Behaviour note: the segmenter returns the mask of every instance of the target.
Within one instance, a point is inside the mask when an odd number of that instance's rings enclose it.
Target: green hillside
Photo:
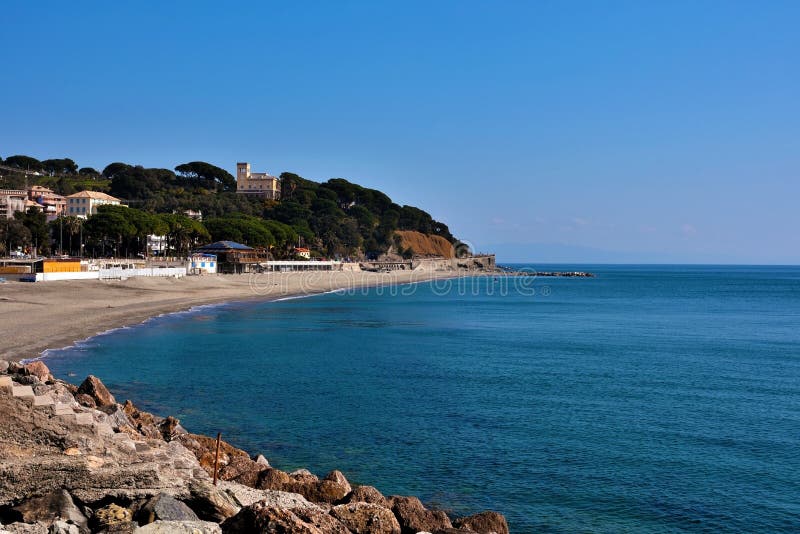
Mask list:
[[[50,225],[51,237],[64,241],[64,250],[75,252],[78,232],[84,240],[86,254],[136,255],[143,252],[147,234],[167,235],[174,253],[184,253],[199,243],[226,239],[269,249],[276,258],[289,257],[297,244],[310,248],[315,255],[330,257],[376,257],[398,243],[394,233],[398,230],[412,230],[454,241],[448,227],[421,209],[396,204],[384,193],[337,178],[319,184],[288,172],[280,174],[282,197],[279,201],[235,193],[236,181],[228,171],[204,162],[188,162],[169,169],[147,168],[120,162],[111,163],[100,172],[90,168],[81,168],[69,158],[40,161],[28,156],[12,156],[0,161],[0,188],[22,188],[28,185],[43,185],[64,196],[86,189],[106,192],[124,201],[130,208],[103,207],[101,212],[84,222],[66,219]],[[47,240],[41,228],[42,222],[35,214],[19,214],[16,220],[31,232],[30,241],[46,252]],[[14,248],[26,239],[18,224],[13,228],[0,229],[3,248]],[[183,215],[187,210],[202,211],[203,221],[197,221]],[[69,229],[66,234],[73,242],[71,248],[64,236],[65,222]]]

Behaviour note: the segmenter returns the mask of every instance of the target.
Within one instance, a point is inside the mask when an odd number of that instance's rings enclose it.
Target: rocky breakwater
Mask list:
[[[352,486],[342,472],[334,471],[321,478],[304,469],[289,473],[271,467],[263,456],[253,456],[222,441],[217,465],[219,484],[212,485],[216,455],[216,439],[187,432],[175,418],[158,416],[142,411],[129,401],[120,404],[97,377],[90,376],[78,387],[56,379],[42,362],[23,364],[0,361],[0,533],[203,533],[404,534],[422,532],[450,534],[508,534],[505,517],[493,511],[456,519],[441,511],[429,510],[416,497],[384,496],[374,486]]]

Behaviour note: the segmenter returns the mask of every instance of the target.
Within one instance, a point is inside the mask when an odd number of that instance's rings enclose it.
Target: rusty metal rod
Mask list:
[[[213,477],[213,485],[215,486],[217,485],[218,471],[219,460],[221,440],[221,432],[217,434],[216,444],[216,448],[214,464]]]

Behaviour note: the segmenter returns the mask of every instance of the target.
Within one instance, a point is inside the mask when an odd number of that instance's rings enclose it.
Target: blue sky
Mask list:
[[[500,260],[615,262],[800,263],[800,2],[673,1],[669,2],[441,1],[385,2],[181,2],[6,2],[3,6],[3,30],[0,34],[0,156],[26,154],[41,158],[72,157],[82,166],[102,167],[113,161],[171,168],[186,161],[205,160],[234,172],[236,161],[250,161],[256,171],[291,171],[318,181],[338,176],[387,192],[396,202],[423,207],[480,250],[497,250]]]

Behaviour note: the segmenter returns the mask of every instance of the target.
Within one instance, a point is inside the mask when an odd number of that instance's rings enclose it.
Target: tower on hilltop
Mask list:
[[[236,179],[237,181],[237,193],[263,196],[269,199],[278,200],[280,197],[280,182],[278,178],[267,173],[252,173],[250,164],[246,162],[238,162]]]

